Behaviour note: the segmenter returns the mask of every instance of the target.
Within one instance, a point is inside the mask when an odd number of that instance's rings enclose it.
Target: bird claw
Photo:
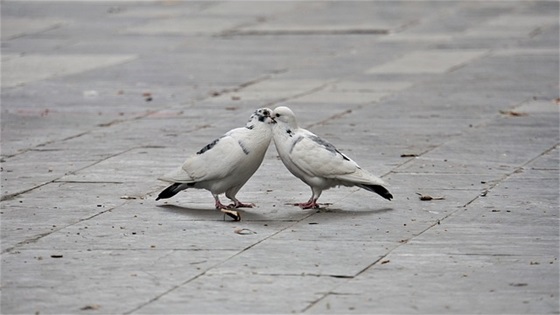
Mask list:
[[[235,203],[228,205],[229,210],[230,209],[239,208],[252,208],[256,206],[255,204],[251,203],[246,204],[241,202],[236,201]]]
[[[296,203],[293,205],[298,206],[303,209],[315,209],[320,208],[319,204],[315,202],[307,202],[303,203]]]
[[[220,209],[221,212],[230,217],[235,221],[240,221],[241,219],[241,217],[238,211],[231,210],[225,209]]]

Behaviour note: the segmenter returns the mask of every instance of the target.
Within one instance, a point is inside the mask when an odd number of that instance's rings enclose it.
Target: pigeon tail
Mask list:
[[[380,185],[376,185],[360,184],[358,186],[369,191],[374,192],[378,194],[384,198],[388,200],[392,200],[393,196],[386,188]]]
[[[178,183],[174,183],[161,192],[156,199],[156,201],[160,199],[166,199],[172,197],[178,193],[180,191],[189,187],[192,187],[191,184]]]

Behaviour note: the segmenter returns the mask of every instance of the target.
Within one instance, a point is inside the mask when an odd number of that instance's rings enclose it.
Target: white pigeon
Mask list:
[[[242,203],[236,198],[236,194],[255,172],[261,164],[272,137],[271,125],[273,121],[271,117],[272,109],[262,108],[254,112],[246,126],[231,130],[221,137],[211,142],[186,160],[181,167],[158,179],[173,183],[159,194],[156,200],[170,198],[182,190],[189,188],[205,189],[211,192],[215,200],[215,207],[237,221],[241,220],[239,213],[229,209],[244,207],[251,207],[255,205]],[[233,204],[226,206],[221,203],[218,196],[224,192],[226,197],[232,200]]]
[[[282,161],[290,172],[311,187],[312,195],[308,202],[294,204],[306,209],[319,207],[317,201],[323,190],[340,185],[345,186],[357,186],[376,193],[389,201],[393,198],[392,194],[384,187],[385,183],[379,178],[363,169],[359,165],[328,142],[309,131],[298,127],[295,115],[288,107],[281,106],[276,108],[272,113],[272,117],[276,123],[272,127],[274,143]]]

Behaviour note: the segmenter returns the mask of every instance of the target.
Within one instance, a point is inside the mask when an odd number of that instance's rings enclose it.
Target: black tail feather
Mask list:
[[[156,199],[156,201],[160,199],[166,199],[174,196],[175,195],[180,191],[188,187],[185,186],[181,187],[181,186],[185,184],[181,183],[174,183],[161,192]]]
[[[358,186],[369,191],[374,192],[378,194],[384,198],[388,200],[392,200],[393,196],[386,188],[380,185],[370,185],[362,184]]]

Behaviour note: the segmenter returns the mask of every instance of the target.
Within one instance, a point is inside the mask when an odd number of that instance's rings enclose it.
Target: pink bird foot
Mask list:
[[[310,200],[310,201],[303,203],[296,203],[293,205],[298,206],[303,209],[316,209],[320,207],[318,203],[316,203],[316,200]]]
[[[230,217],[235,221],[240,221],[241,219],[241,217],[238,211],[230,210],[231,208],[228,206],[224,205],[218,200],[216,200],[215,205],[216,209],[220,210],[221,212]]]
[[[236,200],[235,203],[229,205],[228,207],[231,208],[251,208],[255,207],[255,204],[251,203],[243,203],[239,201]]]

